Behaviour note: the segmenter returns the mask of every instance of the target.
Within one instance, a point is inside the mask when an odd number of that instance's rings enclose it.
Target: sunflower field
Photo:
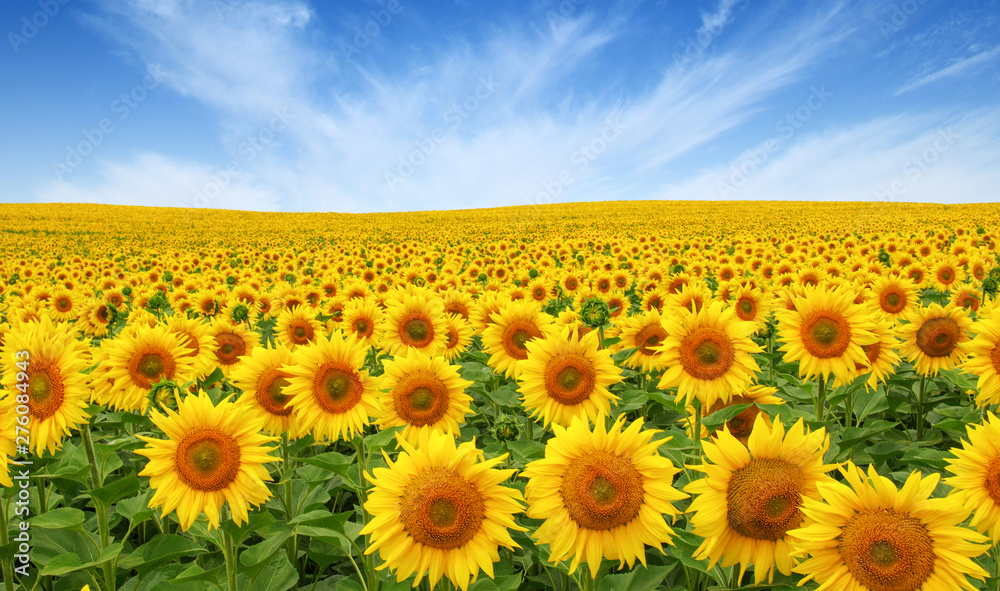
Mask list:
[[[85,205],[0,205],[0,558],[4,590],[402,591],[411,587],[481,591],[735,590],[944,591],[1000,588],[1000,325],[1000,204],[607,202],[461,211],[378,214],[284,214]]]

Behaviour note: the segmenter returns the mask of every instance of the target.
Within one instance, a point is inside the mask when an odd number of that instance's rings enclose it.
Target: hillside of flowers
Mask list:
[[[1000,307],[1000,204],[946,205],[788,202],[604,202],[456,211],[371,214],[272,213],[63,204],[0,204],[0,557],[3,590],[394,591],[409,589],[600,591],[695,590],[949,591],[1000,588]]]

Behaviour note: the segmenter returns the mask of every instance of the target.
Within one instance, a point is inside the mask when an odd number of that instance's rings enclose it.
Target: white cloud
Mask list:
[[[678,184],[667,170],[671,163],[748,122],[777,91],[790,90],[849,34],[851,17],[840,4],[800,17],[763,39],[669,68],[647,92],[633,97],[583,99],[573,93],[573,75],[626,32],[620,22],[607,23],[584,14],[557,22],[536,35],[511,28],[495,31],[485,43],[474,47],[456,35],[401,73],[384,73],[366,53],[341,64],[307,41],[314,17],[302,1],[246,2],[220,17],[208,2],[109,3],[106,13],[90,19],[146,64],[157,64],[166,74],[170,88],[217,109],[220,139],[237,161],[242,140],[266,126],[274,108],[286,108],[294,117],[266,153],[210,198],[207,207],[351,212],[489,207],[541,202],[636,198],[719,199],[716,182],[727,166]],[[912,138],[901,134],[885,119],[843,132],[794,138],[733,198],[865,199],[901,165],[896,160],[920,137],[918,125],[907,119]],[[194,163],[147,153],[126,162],[103,163],[97,184],[54,184],[38,194],[43,201],[83,201],[195,206],[227,162]],[[722,0],[713,14],[703,14],[703,27],[727,23],[738,0]],[[930,174],[909,193],[925,195],[936,182]],[[380,33],[388,40],[394,27],[411,26],[400,15]],[[942,159],[934,174],[952,175]],[[972,185],[983,179],[973,173]]]
[[[1000,45],[991,49],[983,51],[967,58],[962,59],[948,66],[934,72],[925,75],[903,86],[896,91],[896,96],[912,91],[942,79],[950,78],[960,76],[977,67],[988,62],[996,57],[1000,56]]]
[[[128,162],[99,162],[99,181],[89,186],[78,183],[56,182],[39,193],[38,201],[50,203],[94,203],[172,207],[205,207],[217,209],[233,209],[263,211],[276,210],[279,196],[269,190],[256,187],[235,176],[226,177],[226,173],[200,164],[176,161],[155,153],[141,153]]]
[[[650,197],[671,200],[723,200],[859,201],[859,214],[878,214],[877,202],[983,202],[996,200],[996,187],[1000,185],[1000,171],[992,164],[1000,160],[1000,116],[990,112],[975,112],[959,119],[951,119],[941,115],[904,115],[876,119],[844,129],[831,129],[790,139],[794,142],[765,157],[766,152],[748,150],[726,165],[706,170],[684,182],[665,185]]]

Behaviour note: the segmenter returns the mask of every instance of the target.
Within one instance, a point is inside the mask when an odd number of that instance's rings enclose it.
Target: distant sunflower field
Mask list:
[[[460,211],[383,214],[285,214],[84,205],[0,205],[0,557],[4,590],[402,591],[411,587],[481,591],[714,590],[948,591],[1000,588],[1000,331],[1000,204],[607,202]]]

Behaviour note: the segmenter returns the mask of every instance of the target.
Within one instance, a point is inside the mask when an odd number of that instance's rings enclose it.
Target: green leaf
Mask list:
[[[889,403],[882,388],[878,388],[870,389],[863,389],[859,391],[854,402],[854,412],[859,424],[867,417],[873,414],[883,412],[889,410]]]
[[[254,578],[251,586],[249,587],[250,591],[286,591],[298,583],[298,573],[288,560],[287,555],[283,552],[279,552],[272,557],[258,574]]]
[[[42,576],[59,576],[85,568],[83,563],[77,554],[73,553],[69,553],[53,557],[39,573]]]
[[[702,419],[702,425],[711,432],[720,428],[727,422],[735,417],[753,405],[752,403],[745,403],[728,406],[712,413]]]
[[[619,394],[620,398],[617,408],[619,413],[624,413],[641,408],[650,398],[647,392],[639,390],[627,390]]]
[[[623,362],[639,349],[639,347],[635,347],[633,348],[623,349],[612,355],[613,360],[617,366],[621,366]]]
[[[395,445],[396,441],[395,437],[402,429],[402,427],[392,427],[364,437],[364,444],[370,453],[376,450]]]
[[[509,441],[505,443],[513,458],[518,464],[526,465],[532,461],[544,458],[545,450],[545,445],[537,441]]]
[[[346,475],[353,462],[345,456],[336,452],[326,452],[310,457],[305,457],[299,458],[300,462],[325,469],[331,472],[342,475]]]
[[[277,551],[282,548],[282,546],[294,531],[292,528],[284,524],[274,524],[270,529],[262,541],[244,550],[240,555],[240,563],[244,566],[249,567],[257,565],[266,561]]]
[[[903,455],[901,460],[909,464],[914,464],[921,465],[936,470],[944,470],[948,464],[947,459],[952,457],[951,452],[942,450],[925,448],[916,448],[910,447]]]
[[[35,527],[53,530],[62,529],[81,529],[85,519],[85,513],[77,508],[63,507],[49,511],[30,520],[31,525]]]
[[[130,473],[124,478],[112,479],[110,483],[100,488],[92,490],[90,494],[93,498],[102,502],[107,507],[126,496],[134,494],[140,490],[140,484],[138,479],[134,473]]]
[[[879,419],[868,423],[861,427],[853,427],[844,429],[841,433],[840,443],[841,447],[847,447],[869,439],[876,435],[893,429],[898,423]]]
[[[507,408],[516,408],[521,406],[519,393],[513,389],[507,388],[502,388],[492,391],[484,392],[484,396],[499,406]]]
[[[118,566],[126,570],[135,569],[141,574],[149,573],[159,566],[185,556],[190,556],[207,552],[204,548],[192,540],[175,534],[156,534],[151,541],[139,547],[126,558],[121,560]]]
[[[656,588],[662,582],[677,563],[666,566],[653,566],[645,567],[640,564],[635,566],[630,572],[623,574],[610,574],[603,577],[598,587],[599,591],[649,591]]]
[[[134,497],[119,500],[115,508],[116,512],[123,517],[128,519],[132,528],[144,521],[154,514],[154,510],[148,508],[148,501],[152,493],[152,489],[149,489]]]

